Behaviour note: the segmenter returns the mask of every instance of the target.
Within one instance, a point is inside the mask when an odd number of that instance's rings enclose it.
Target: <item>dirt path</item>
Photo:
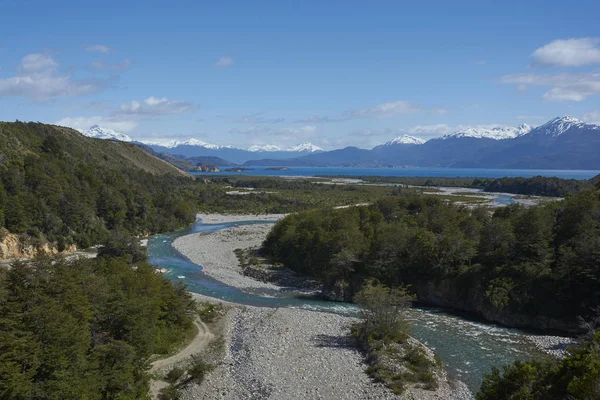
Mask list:
[[[149,372],[153,375],[164,376],[172,367],[181,362],[188,359],[193,355],[198,353],[204,349],[210,341],[214,338],[213,334],[204,322],[199,319],[197,319],[194,323],[198,330],[198,333],[188,345],[180,351],[172,356],[167,358],[157,360],[151,364],[152,366]],[[152,399],[156,399],[160,390],[169,385],[165,382],[157,379],[152,379],[150,386]]]

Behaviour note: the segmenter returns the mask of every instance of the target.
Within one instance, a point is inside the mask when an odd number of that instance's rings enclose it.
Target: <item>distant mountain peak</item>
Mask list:
[[[286,151],[293,152],[311,152],[311,153],[323,151],[323,149],[309,142],[303,142],[299,144],[288,148],[287,147]]]
[[[98,139],[113,140],[128,142],[133,142],[132,138],[127,135],[115,131],[107,128],[103,128],[98,125],[92,125],[90,128],[84,131],[80,131],[83,135],[89,137]]]
[[[600,130],[600,126],[586,123],[574,117],[570,116],[565,116],[561,117],[558,117],[551,120],[536,129],[536,133],[551,137],[556,137],[561,135],[573,128],[583,128],[595,130]]]
[[[254,146],[250,146],[247,150],[251,152],[278,152],[283,150],[278,146],[274,145],[252,145]]]
[[[308,142],[304,142],[297,145],[286,148],[274,145],[256,145],[250,146],[247,150],[251,152],[311,152],[309,153],[319,152],[323,151],[323,149]]]
[[[403,135],[397,137],[385,143],[384,146],[388,146],[397,144],[412,145],[420,145],[425,143],[426,141],[424,140],[407,134],[403,134]]]
[[[457,131],[451,134],[443,136],[442,139],[457,138],[484,138],[496,140],[512,139],[529,133],[533,129],[530,125],[522,124],[516,127],[499,126],[483,127],[471,127]]]
[[[204,147],[204,148],[216,150],[224,148],[232,148],[232,146],[223,146],[209,143],[193,138],[180,141],[182,140],[165,139],[145,140],[141,142],[149,145],[154,145],[164,147],[171,149],[181,146],[191,146]]]

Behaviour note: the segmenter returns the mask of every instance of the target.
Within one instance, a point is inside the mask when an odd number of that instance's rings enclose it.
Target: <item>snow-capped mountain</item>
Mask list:
[[[553,119],[541,126],[535,129],[534,134],[539,135],[544,135],[548,137],[557,137],[575,128],[577,130],[583,129],[590,130],[600,130],[600,125],[588,124],[574,117],[568,116],[558,117]]]
[[[274,145],[254,145],[248,148],[248,151],[253,152],[304,152],[311,153],[323,151],[323,149],[308,142],[304,142],[297,145],[286,148],[282,148],[278,146]]]
[[[312,153],[317,152],[321,152],[324,150],[323,149],[311,143],[307,142],[304,142],[297,145],[289,147],[284,151],[293,152],[308,152]]]
[[[131,142],[133,141],[132,138],[127,135],[117,132],[111,129],[106,128],[102,128],[98,125],[94,125],[85,131],[81,130],[80,131],[82,134],[88,137],[99,139],[112,140]]]
[[[489,127],[471,127],[443,136],[442,139],[459,138],[485,138],[497,140],[512,139],[528,134],[534,128],[529,125],[523,124],[516,127],[495,126]]]
[[[212,144],[193,138],[181,141],[177,140],[162,139],[152,140],[142,140],[141,143],[158,146],[165,147],[171,149],[181,146],[195,146],[202,147],[215,150],[225,148],[232,148],[234,147],[229,145],[225,146]]]
[[[251,152],[276,152],[283,151],[279,146],[271,145],[252,145],[254,146],[250,146],[247,150]]]
[[[399,136],[385,143],[384,146],[388,146],[396,144],[415,145],[420,145],[425,143],[426,141],[422,139],[406,134]]]

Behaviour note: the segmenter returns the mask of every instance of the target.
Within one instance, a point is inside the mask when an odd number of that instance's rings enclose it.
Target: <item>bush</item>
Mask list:
[[[360,307],[359,314],[361,321],[358,325],[354,327],[353,333],[362,344],[368,346],[374,341],[393,342],[403,342],[408,336],[409,330],[409,326],[404,317],[404,312],[410,305],[414,297],[408,293],[408,288],[402,286],[391,288],[369,281],[364,287],[355,297],[355,301]]]
[[[213,369],[213,366],[207,363],[200,357],[200,356],[196,355],[192,357],[192,364],[188,371],[189,377],[189,381],[199,384],[203,381],[207,373]]]
[[[167,387],[161,390],[158,396],[158,400],[178,400],[182,397],[178,389],[172,384]]]
[[[172,384],[175,384],[183,375],[185,371],[182,368],[178,367],[173,367],[166,375],[166,381]]]
[[[223,304],[217,303],[205,302],[198,305],[198,309],[197,313],[201,320],[206,323],[212,323],[216,321],[222,314],[224,310]]]

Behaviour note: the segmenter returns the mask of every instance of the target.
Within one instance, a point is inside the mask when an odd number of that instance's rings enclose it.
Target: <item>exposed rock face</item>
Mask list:
[[[56,247],[51,243],[36,243],[28,238],[22,238],[18,235],[9,233],[5,230],[0,233],[0,260],[19,258],[32,258],[42,254],[53,255],[60,253]],[[77,250],[76,245],[72,245],[63,251],[65,252],[73,252]]]
[[[193,168],[192,168],[191,172],[220,172],[220,168],[216,166],[211,164],[200,164]]]
[[[455,279],[443,279],[445,280],[431,281],[412,285],[412,289],[416,294],[419,301],[429,305],[458,309],[476,314],[489,321],[512,327],[562,331],[569,332],[580,332],[575,316],[570,320],[559,319],[542,315],[530,315],[518,312],[507,307],[499,308],[490,303],[485,294],[485,288],[475,282],[470,285],[459,284]]]
[[[354,276],[348,280],[342,278],[325,280],[322,291],[322,296],[325,300],[344,302],[352,302],[356,293],[361,289],[363,280],[359,276]]]
[[[509,327],[538,329],[548,331],[558,331],[576,333],[580,333],[579,323],[574,315],[570,320],[543,315],[529,314],[512,309],[508,306],[500,308],[491,303],[485,295],[486,289],[478,280],[468,277],[459,277],[411,284],[411,289],[416,295],[419,302],[433,306],[450,308],[475,314],[490,322],[495,322]],[[322,296],[325,300],[345,302],[352,302],[354,296],[360,289],[362,285],[361,277],[354,276],[349,280],[343,279],[327,280],[323,283]]]

